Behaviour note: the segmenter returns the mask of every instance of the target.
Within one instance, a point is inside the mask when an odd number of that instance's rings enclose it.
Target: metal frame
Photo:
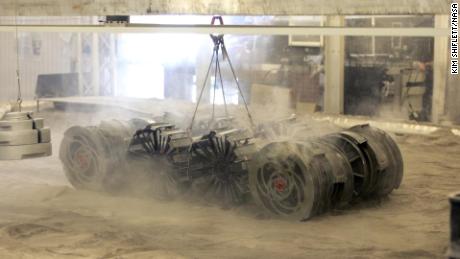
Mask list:
[[[213,25],[169,25],[147,24],[130,24],[123,26],[89,25],[18,25],[17,27],[19,32],[68,32],[119,33],[174,33],[223,34],[246,35],[309,35],[336,36],[400,36],[433,37],[442,37],[449,36],[449,28],[382,28],[362,27],[358,28],[325,26],[327,27],[313,26],[271,26],[235,25],[211,26]],[[17,26],[13,25],[0,25],[0,32],[15,32]]]

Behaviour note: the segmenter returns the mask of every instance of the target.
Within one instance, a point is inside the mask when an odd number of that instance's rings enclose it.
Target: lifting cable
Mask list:
[[[20,62],[19,53],[19,43],[18,22],[18,17],[19,13],[18,6],[18,0],[16,0],[15,3],[15,38],[16,58],[16,69],[17,89],[17,103],[19,111],[20,113],[22,110],[22,95],[20,77],[20,67],[19,60]]]
[[[225,107],[225,112],[228,117],[228,111],[227,104],[224,87],[221,70],[219,58],[219,52],[221,49],[223,60],[227,60],[228,63],[239,94],[243,101],[251,126],[255,125],[246,100],[243,93],[238,79],[235,72],[234,68],[227,51],[223,38],[223,34],[216,35],[210,34],[210,36],[213,41],[214,45],[213,54],[202,86],[192,118],[191,122],[187,131],[191,131],[195,120],[199,105],[201,102],[204,91],[206,87],[210,71],[213,63],[215,62],[214,80],[213,99],[212,121],[215,117],[215,103],[217,80],[217,74],[218,74],[222,92],[223,96],[223,100]],[[211,21],[211,25],[215,25],[215,21],[218,20],[222,26],[223,24],[223,20],[221,16],[214,16]]]
[[[210,36],[214,44],[213,53],[206,74],[204,81],[201,88],[200,92],[194,111],[190,124],[187,130],[188,136],[192,140],[189,147],[189,154],[187,164],[187,177],[190,177],[189,172],[192,147],[193,147],[192,130],[198,109],[200,103],[207,84],[212,65],[215,64],[214,76],[212,109],[212,113],[211,124],[215,118],[215,103],[217,83],[217,77],[218,75],[221,87],[226,116],[228,116],[228,110],[222,75],[219,58],[219,51],[221,50],[223,60],[227,60],[234,80],[236,84],[238,92],[242,99],[247,113],[248,118],[252,127],[255,125],[247,103],[241,88],[239,81],[237,77],[224,43],[223,34],[214,35],[210,33]],[[221,26],[224,24],[221,16],[213,16],[211,21],[211,25],[215,25],[215,21],[218,20]]]
[[[213,97],[212,116],[211,121],[214,121],[215,115],[215,99],[216,95],[217,79],[218,65],[220,64],[218,63],[219,57],[219,50],[218,46],[217,48],[215,47],[214,49],[216,57],[214,75],[213,95]],[[222,87],[223,89],[223,86]]]
[[[222,76],[220,66],[219,60],[217,58],[217,62],[218,66],[217,64],[219,75],[220,81],[222,88],[222,92],[224,105],[225,111],[226,116],[228,116],[228,112],[226,98],[225,92],[223,84]]]

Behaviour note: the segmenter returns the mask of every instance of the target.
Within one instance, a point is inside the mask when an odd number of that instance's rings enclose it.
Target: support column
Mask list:
[[[92,47],[91,51],[92,63],[92,87],[93,87],[92,91],[92,95],[95,96],[99,96],[100,94],[100,90],[99,88],[100,84],[100,80],[99,53],[99,35],[96,33],[92,33]]]
[[[111,64],[110,64],[112,87],[112,96],[115,96],[118,91],[118,76],[117,78],[118,71],[118,66],[116,50],[118,35],[114,34],[110,34],[110,60]]]
[[[76,57],[77,63],[78,83],[78,90],[79,96],[84,96],[83,76],[82,63],[82,38],[81,33],[77,33],[77,38]]]
[[[324,55],[325,57],[325,80],[324,103],[324,112],[332,114],[341,114],[344,110],[344,61],[345,57],[344,36],[326,36],[325,41]],[[326,22],[327,26],[332,26],[341,27],[345,25],[345,21],[343,16],[328,16]]]
[[[442,36],[444,37],[434,37],[434,49],[433,72],[433,80],[432,113],[431,119],[433,123],[439,123],[442,116],[445,115],[446,93],[446,87],[447,83],[449,59],[448,44],[448,37]],[[449,22],[449,15],[435,15],[435,28],[448,28]]]

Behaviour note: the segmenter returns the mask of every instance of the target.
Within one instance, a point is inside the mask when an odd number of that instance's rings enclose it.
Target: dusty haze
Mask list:
[[[98,112],[72,111],[67,112],[48,110],[41,114],[52,128],[54,155],[47,158],[19,161],[0,161],[0,258],[216,258],[443,258],[448,244],[448,194],[457,190],[460,182],[460,142],[458,138],[441,133],[432,137],[404,136],[397,137],[405,162],[405,174],[402,186],[383,201],[358,204],[347,210],[330,212],[307,222],[290,222],[263,217],[252,204],[230,209],[223,209],[218,205],[192,197],[179,200],[165,200],[153,198],[147,186],[134,186],[131,192],[119,196],[73,189],[66,179],[57,155],[63,132],[71,125],[95,125],[102,119],[113,118],[124,119],[138,115],[117,110],[107,110]],[[258,121],[269,120],[264,114],[272,114],[273,118],[288,115],[290,111],[276,112],[276,108],[269,113],[266,108],[253,111]],[[316,125],[312,122],[312,135],[332,132],[339,129],[331,125]],[[173,107],[188,110],[190,106],[179,107],[176,103]],[[239,111],[236,116],[244,117],[244,111]],[[309,121],[307,116],[301,120]]]

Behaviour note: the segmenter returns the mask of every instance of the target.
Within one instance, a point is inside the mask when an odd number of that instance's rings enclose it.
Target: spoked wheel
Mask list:
[[[282,142],[268,144],[257,154],[251,164],[249,178],[250,190],[256,201],[260,206],[265,208],[272,214],[287,218],[299,220],[305,220],[316,214],[320,204],[322,190],[321,186],[314,184],[322,182],[321,176],[316,174],[317,170],[312,167],[305,154],[298,145],[292,143]]]
[[[298,164],[292,159],[292,158],[286,161],[280,161],[277,164],[270,162],[264,165],[262,169],[258,172],[257,179],[258,183],[257,188],[265,205],[273,212],[280,215],[291,215],[301,210],[305,197],[306,188],[305,183],[305,178]]]
[[[134,136],[129,149],[131,160],[142,159],[151,165],[144,170],[150,175],[152,182],[153,193],[157,198],[166,199],[173,199],[180,195],[185,191],[187,186],[179,173],[175,169],[180,166],[175,157],[181,155],[179,146],[185,141],[185,147],[189,144],[189,139],[185,131],[176,129],[174,125],[165,123],[155,123],[146,126],[144,129],[138,130]]]
[[[75,126],[70,128],[64,133],[64,137],[61,143],[59,156],[63,164],[66,175],[70,183],[76,188],[98,191],[102,191],[117,192],[122,188],[125,180],[127,168],[126,157],[129,143],[136,126],[147,124],[144,120],[138,119],[127,122],[115,120],[106,121],[102,121],[99,126],[93,126],[85,127]]]
[[[240,138],[241,131],[230,131],[218,133],[212,132],[193,144],[191,156],[194,164],[202,162],[206,166],[194,170],[197,177],[193,184],[205,194],[209,198],[219,201],[225,205],[237,205],[246,201],[249,192],[248,185],[247,171],[245,168],[245,163],[248,159],[248,150],[250,154],[252,147],[245,138]]]

